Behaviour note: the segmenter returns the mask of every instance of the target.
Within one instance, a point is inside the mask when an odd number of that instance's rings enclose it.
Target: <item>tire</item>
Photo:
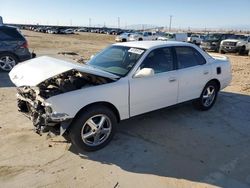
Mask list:
[[[243,45],[239,51],[239,55],[245,55],[246,51],[246,47],[244,46]]]
[[[18,63],[18,60],[16,56],[10,53],[3,53],[1,54],[0,55],[0,70],[6,71],[7,72],[11,71],[14,66]]]
[[[226,54],[224,53],[226,52],[221,49],[219,49],[219,53],[222,54]]]
[[[215,104],[217,97],[219,89],[219,87],[217,83],[213,81],[211,81],[207,83],[202,92],[199,98],[194,101],[193,103],[196,109],[203,111],[209,110]],[[211,92],[213,93],[208,93]]]
[[[143,39],[141,38],[139,38],[138,41],[143,41]]]
[[[122,42],[127,42],[127,40],[126,39],[122,39]]]
[[[78,149],[81,151],[83,150],[88,151],[95,151],[100,149],[106,146],[112,139],[115,133],[116,129],[117,118],[116,117],[112,110],[111,111],[108,107],[101,105],[95,105],[88,108],[79,114],[73,122],[69,130],[69,136],[73,145]],[[87,138],[84,138],[84,134],[85,136]]]

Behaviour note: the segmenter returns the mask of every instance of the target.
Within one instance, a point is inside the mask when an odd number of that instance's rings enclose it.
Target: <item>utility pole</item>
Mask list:
[[[120,17],[118,17],[118,29],[120,29]]]
[[[169,33],[171,31],[172,19],[173,15],[170,15],[170,19],[169,28]]]
[[[89,18],[89,27],[91,27],[91,18]]]

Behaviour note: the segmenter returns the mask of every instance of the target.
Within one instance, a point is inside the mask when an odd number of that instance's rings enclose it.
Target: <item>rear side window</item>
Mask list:
[[[205,58],[195,49],[191,47],[175,47],[176,54],[178,63],[178,68],[181,69],[205,64],[206,62]]]
[[[13,40],[11,41],[15,40],[13,41],[18,40],[25,40],[23,36],[15,29],[9,28],[3,28],[1,29],[0,30],[0,41],[9,41]]]

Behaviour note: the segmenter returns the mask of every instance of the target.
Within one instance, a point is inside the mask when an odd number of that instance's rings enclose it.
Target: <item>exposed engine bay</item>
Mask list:
[[[71,70],[53,77],[46,80],[35,87],[23,86],[17,88],[18,94],[17,93],[18,101],[18,107],[19,111],[24,113],[26,116],[32,120],[35,127],[36,132],[40,134],[41,132],[45,132],[51,128],[59,127],[61,122],[59,116],[56,120],[51,118],[52,109],[44,104],[45,100],[56,95],[62,94],[68,92],[89,87],[113,82],[114,80],[107,78],[99,76],[80,72],[75,70]]]

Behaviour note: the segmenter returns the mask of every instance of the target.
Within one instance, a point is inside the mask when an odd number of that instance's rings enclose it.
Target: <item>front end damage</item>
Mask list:
[[[25,86],[17,87],[17,100],[18,110],[30,119],[33,123],[36,132],[41,135],[44,132],[50,131],[56,134],[60,134],[62,135],[69,126],[72,120],[67,113],[53,111],[53,104],[49,104],[46,100],[51,97],[76,90],[103,84],[109,83],[113,81],[112,79],[91,74],[87,73],[83,73],[76,70],[71,70],[48,79],[33,87],[29,86]]]

